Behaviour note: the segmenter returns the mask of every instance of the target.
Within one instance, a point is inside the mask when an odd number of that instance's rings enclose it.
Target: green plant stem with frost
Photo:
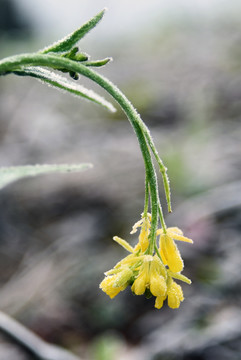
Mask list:
[[[190,242],[188,238],[183,237],[180,229],[174,228],[167,229],[159,196],[159,192],[156,171],[153,161],[152,154],[156,161],[162,177],[169,212],[171,212],[170,187],[167,175],[167,170],[159,156],[149,130],[134,107],[124,94],[112,82],[92,68],[97,68],[106,65],[112,58],[107,58],[100,60],[90,60],[89,55],[79,51],[75,44],[87,34],[90,30],[94,28],[103,17],[105,10],[103,10],[80,28],[75,31],[63,39],[35,53],[12,56],[4,59],[0,61],[0,75],[14,74],[20,76],[31,76],[43,82],[94,102],[114,112],[115,108],[111,103],[91,90],[87,89],[78,83],[76,83],[80,75],[84,76],[97,84],[115,99],[128,118],[134,130],[137,137],[144,161],[146,177],[145,184],[145,199],[143,217],[144,228],[147,229],[148,219],[148,213],[149,197],[151,208],[150,232],[146,230],[148,234],[148,247],[144,250],[144,254],[152,256],[155,252],[160,260],[171,268],[180,269],[179,272],[183,268],[182,261],[179,256],[174,244],[172,246],[171,238]],[[164,242],[169,241],[169,245],[166,245],[166,258],[157,245],[157,229],[160,220],[162,230],[158,230]],[[178,303],[172,302],[173,307],[178,307],[182,298],[181,294],[179,291]],[[160,308],[162,302],[161,297],[158,299],[156,307]],[[134,287],[136,295],[140,292],[139,287]],[[172,263],[175,256],[178,265]],[[71,77],[62,76],[67,74]],[[167,251],[168,246],[169,248],[169,255]],[[143,242],[142,249],[145,247]],[[175,270],[172,274],[176,274]]]
[[[145,164],[147,177],[149,185],[151,199],[152,227],[150,238],[152,243],[151,248],[153,248],[156,236],[156,232],[158,221],[158,212],[159,212],[161,224],[165,232],[165,224],[162,210],[159,206],[160,202],[156,174],[148,145],[149,144],[152,151],[155,147],[149,132],[139,115],[133,106],[123,93],[111,82],[103,76],[82,64],[66,58],[50,54],[37,54],[26,54],[10,57],[5,59],[0,62],[0,74],[4,74],[12,72],[23,72],[25,68],[32,67],[44,66],[52,68],[63,68],[69,71],[80,74],[94,81],[108,92],[119,104],[126,114],[134,129],[137,136]],[[161,169],[164,181],[168,204],[170,204],[169,195],[170,193],[166,170],[163,170],[164,165]],[[155,149],[154,156],[159,159],[159,157]],[[160,159],[157,164],[162,164]]]
[[[100,285],[101,289],[113,298],[128,285],[132,285],[132,291],[137,295],[143,294],[156,296],[155,308],[161,309],[164,300],[168,298],[168,305],[172,308],[178,308],[184,298],[181,287],[172,279],[178,279],[190,283],[189,279],[179,273],[183,270],[183,261],[174,241],[177,240],[192,243],[192,240],[184,236],[181,230],[177,227],[167,228],[165,222],[159,194],[157,177],[152,155],[156,161],[162,176],[166,199],[169,213],[171,210],[170,187],[167,175],[167,170],[159,156],[149,130],[134,107],[124,94],[109,80],[91,68],[96,68],[106,65],[112,58],[106,58],[101,60],[91,61],[86,53],[80,52],[76,44],[84,36],[99,23],[104,14],[103,10],[80,28],[61,40],[35,53],[12,56],[0,61],[0,75],[14,74],[21,76],[31,76],[43,82],[94,102],[113,112],[115,109],[111,103],[91,90],[87,89],[75,82],[82,75],[96,83],[115,99],[130,121],[138,140],[145,166],[145,199],[142,219],[135,224],[131,233],[135,233],[140,226],[139,244],[134,248],[124,240],[116,236],[114,240],[132,254],[125,258],[106,274],[105,278]],[[148,213],[149,198],[150,200],[151,214]],[[59,73],[69,74],[70,78],[65,77]],[[160,236],[159,248],[157,242],[157,236]],[[162,228],[158,229],[159,220]]]

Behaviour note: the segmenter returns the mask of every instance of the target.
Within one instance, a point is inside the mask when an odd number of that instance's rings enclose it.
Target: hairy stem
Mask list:
[[[149,201],[149,182],[146,174],[145,181],[145,199],[144,206],[143,217],[146,218],[147,218],[148,209]]]
[[[125,113],[127,117],[132,125],[137,136],[145,164],[146,174],[149,183],[151,203],[152,220],[150,236],[150,246],[154,251],[154,246],[156,239],[156,233],[158,222],[159,215],[164,228],[165,226],[163,214],[160,205],[157,180],[155,169],[152,160],[149,148],[153,151],[154,155],[158,162],[163,176],[165,189],[168,200],[170,195],[168,195],[169,184],[166,175],[166,169],[162,163],[156,150],[151,137],[149,131],[141,119],[138,113],[131,103],[121,91],[111,82],[103,76],[78,62],[51,54],[26,54],[10,57],[0,61],[0,74],[4,75],[10,71],[19,70],[24,70],[25,67],[32,66],[46,66],[52,68],[61,68],[81,74],[95,82],[109,93],[117,102]]]

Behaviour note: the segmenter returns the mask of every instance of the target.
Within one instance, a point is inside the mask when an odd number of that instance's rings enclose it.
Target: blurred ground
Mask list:
[[[149,32],[147,26],[135,37],[116,42],[101,42],[93,49],[93,57],[114,56],[114,61],[101,71],[118,85],[135,105],[150,129],[159,152],[168,168],[172,187],[173,214],[167,217],[168,224],[181,227],[186,235],[194,239],[194,246],[180,245],[185,262],[185,274],[193,280],[193,284],[183,286],[186,299],[179,310],[172,310],[166,307],[158,311],[153,308],[154,302],[143,297],[135,297],[127,290],[111,300],[97,288],[103,273],[126,253],[112,241],[112,236],[117,235],[133,242],[129,233],[142,212],[144,192],[144,170],[139,148],[131,127],[120,110],[113,116],[96,106],[65,95],[32,80],[10,76],[0,80],[0,166],[43,163],[92,162],[95,168],[85,173],[56,176],[52,175],[20,181],[0,193],[0,308],[23,323],[46,340],[70,349],[84,359],[103,360],[179,360],[240,359],[241,348],[240,269],[241,241],[241,158],[240,153],[241,119],[241,26],[233,10],[233,15],[215,17],[171,17],[163,23],[156,21]],[[0,343],[0,360],[28,359],[30,356],[3,337]],[[1,38],[3,56],[14,52],[14,48],[38,49],[40,44],[31,37],[6,44],[6,30]]]

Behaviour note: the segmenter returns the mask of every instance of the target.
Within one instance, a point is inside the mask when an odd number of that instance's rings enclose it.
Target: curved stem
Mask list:
[[[145,199],[144,206],[143,217],[145,217],[146,219],[147,215],[149,202],[149,184],[148,179],[146,174],[145,181]]]
[[[85,72],[86,67],[80,63],[72,60],[54,55],[48,54],[34,53],[36,54],[24,54],[6,58],[0,62],[0,75],[5,75],[9,73],[9,71],[14,70],[20,69],[25,65],[29,66],[33,65],[38,66],[40,65],[45,66],[49,66],[53,68],[65,68],[71,71],[77,72],[81,74],[91,78],[95,81],[93,78],[87,75],[88,71]],[[167,169],[160,158],[153,141],[149,131],[145,124],[141,121],[139,124],[146,139],[154,155],[159,166],[163,181],[168,208],[168,211],[171,212],[171,195],[169,181],[167,174]],[[103,77],[102,76],[102,80],[107,81],[109,86],[111,82]],[[98,84],[103,87],[109,92],[101,80],[102,84]],[[129,104],[131,103],[126,99]]]
[[[148,179],[150,187],[152,222],[150,236],[150,241],[154,250],[154,244],[156,240],[156,233],[159,215],[161,220],[164,219],[160,205],[157,180],[155,169],[152,160],[149,148],[149,146],[154,153],[159,165],[163,166],[161,161],[160,163],[159,157],[148,130],[136,110],[131,103],[126,97],[114,84],[104,77],[87,67],[78,62],[65,58],[54,55],[46,54],[43,55],[36,53],[34,54],[26,54],[10,57],[0,61],[0,75],[10,71],[22,69],[27,66],[45,66],[53,68],[63,68],[83,75],[95,82],[104,89],[115,99],[127,116],[127,117],[132,125],[137,136],[144,160],[146,171],[146,175]],[[165,174],[165,169],[163,165],[164,170],[161,174]],[[168,186],[168,181],[166,183]]]
[[[143,122],[143,131],[147,140],[148,144],[149,145],[156,160],[159,166],[160,171],[162,176],[165,193],[167,203],[168,207],[168,212],[172,212],[171,203],[171,197],[170,184],[169,179],[167,173],[167,169],[164,165],[157,151],[151,136],[150,133],[150,132],[146,125]]]

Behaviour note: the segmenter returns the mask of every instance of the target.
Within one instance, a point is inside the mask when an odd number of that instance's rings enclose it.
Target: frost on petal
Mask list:
[[[149,262],[147,261],[145,262],[144,262],[140,270],[139,274],[135,280],[132,286],[132,291],[137,295],[143,295],[149,282]],[[147,255],[146,257],[148,257]]]
[[[128,282],[131,278],[133,275],[133,271],[127,266],[125,266],[118,274],[113,284],[114,287],[121,287],[125,286],[126,287]]]
[[[130,233],[131,234],[133,234],[137,232],[138,228],[138,227],[142,226],[143,220],[142,218],[141,220],[140,220],[133,225],[132,230]]]
[[[140,220],[135,223],[132,228],[132,232],[131,230],[130,234],[133,234],[137,232],[139,226],[140,228],[144,222],[145,224],[145,228],[150,228],[151,216],[151,214],[149,213],[147,213],[147,217],[144,217]],[[143,214],[141,215],[143,216]]]
[[[181,286],[172,281],[172,282],[168,287],[167,293],[168,299],[168,306],[171,308],[176,309],[174,308],[179,308],[180,304],[180,302],[184,300],[184,298]]]
[[[117,269],[123,266],[123,265],[127,265],[128,264],[130,266],[134,264],[140,260],[141,260],[141,257],[135,256],[134,254],[130,254],[121,260],[115,265],[114,269]]]
[[[168,229],[167,227],[167,232],[169,235],[169,232],[175,233],[176,234],[183,235],[183,233],[181,229],[177,227],[169,227]]]
[[[180,235],[179,235],[175,233],[170,232],[169,235],[174,239],[180,241],[191,243],[193,243],[193,240],[184,236]]]
[[[161,263],[160,259],[159,259],[156,254],[153,258],[153,260],[150,264],[150,290],[152,294],[153,295],[158,297],[167,295],[166,294],[167,289],[166,280],[166,271]]]
[[[108,276],[101,282],[99,286],[102,290],[104,292],[112,299],[113,298],[117,295],[118,295],[120,291],[124,290],[124,288],[122,287],[115,287],[113,286],[116,279],[117,275],[112,275],[114,276]]]
[[[140,274],[136,279],[133,284],[132,286],[132,290],[136,295],[140,295],[144,294],[144,293],[146,289],[146,278],[145,274]]]
[[[193,282],[190,279],[183,275],[179,273],[174,273],[169,270],[168,269],[168,274],[173,278],[180,280],[188,284],[190,284]]]
[[[115,241],[120,245],[126,249],[128,251],[132,253],[134,252],[134,249],[128,242],[121,238],[117,236],[114,236],[113,239]]]
[[[181,286],[176,283],[174,279],[180,280],[190,284],[191,280],[181,274],[184,264],[175,241],[176,240],[192,243],[192,240],[184,236],[182,232],[179,228],[175,227],[164,229],[158,229],[155,236],[160,236],[159,253],[157,249],[154,253],[149,254],[149,236],[151,224],[151,214],[146,216],[134,224],[131,234],[135,233],[140,227],[139,242],[133,247],[125,240],[117,236],[113,237],[115,241],[131,253],[121,260],[110,270],[105,273],[106,277],[100,284],[100,288],[111,298],[115,297],[120,291],[124,290],[127,286],[132,284],[131,288],[134,294],[139,295],[145,294],[147,298],[153,295],[156,297],[155,306],[158,310],[163,306],[163,302],[167,299],[169,307],[175,309],[179,307],[184,298]]]
[[[156,299],[155,304],[155,308],[160,309],[162,308],[164,300],[166,299],[166,296],[158,296]]]
[[[183,263],[180,253],[174,241],[170,236],[166,235],[162,235],[161,238],[161,252],[163,252],[163,254],[171,271],[176,272],[181,272],[184,266]]]
[[[155,272],[150,274],[150,290],[153,295],[157,297],[161,297],[166,295],[167,287],[165,279],[161,276]]]
[[[139,238],[140,247],[142,252],[145,252],[147,249],[149,245],[149,238],[148,240],[149,233],[149,229],[147,229],[143,227],[140,233]]]

